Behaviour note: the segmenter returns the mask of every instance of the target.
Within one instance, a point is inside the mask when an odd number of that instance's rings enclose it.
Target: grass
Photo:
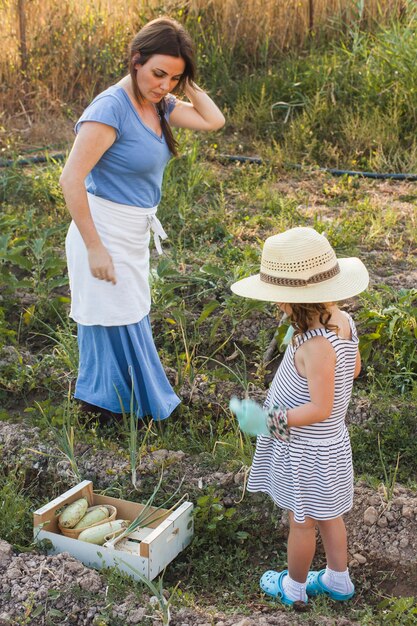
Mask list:
[[[328,0],[305,2],[276,2],[262,3],[257,0],[247,0],[239,4],[240,20],[232,19],[234,2],[216,0],[209,3],[189,2],[186,9],[167,4],[167,12],[184,22],[195,39],[202,83],[208,88],[225,111],[230,133],[226,142],[216,139],[211,145],[213,153],[225,144],[226,149],[251,154],[257,141],[275,161],[324,165],[348,169],[409,172],[417,170],[417,147],[415,132],[417,103],[416,36],[417,16],[414,3],[392,0],[363,2]],[[104,5],[81,1],[61,4],[59,10],[45,1],[40,8],[37,1],[30,3],[27,42],[31,73],[21,72],[21,81],[16,81],[18,61],[10,33],[13,26],[7,4],[2,9],[10,19],[3,20],[4,41],[8,38],[10,46],[0,69],[4,87],[0,99],[4,112],[4,154],[18,156],[31,134],[40,148],[46,143],[62,149],[62,142],[56,142],[57,128],[51,123],[49,132],[44,122],[47,100],[52,119],[60,119],[69,132],[71,124],[94,95],[118,80],[125,70],[127,42],[141,24],[164,8],[159,3],[145,2],[139,9],[127,0],[119,3],[108,17]],[[200,185],[203,169],[187,168],[186,158],[183,176],[188,185],[176,194],[185,244],[190,232],[183,223],[188,196]],[[314,7],[314,27],[310,27],[306,13],[309,3]],[[20,177],[11,170],[10,179],[21,185]],[[41,21],[47,11],[48,21]]]
[[[0,535],[1,539],[10,543],[19,549],[27,549],[28,544],[31,544],[31,539],[33,530],[31,513],[36,503],[36,496],[33,495],[35,484],[25,485],[25,477],[23,473],[17,469],[16,471],[10,473],[6,473],[2,470],[0,473],[0,499],[1,505],[0,528]]]

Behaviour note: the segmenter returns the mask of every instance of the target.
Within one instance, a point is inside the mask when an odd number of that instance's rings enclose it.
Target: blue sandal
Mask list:
[[[323,583],[321,579],[326,570],[324,569],[319,571],[310,571],[307,577],[307,582],[306,589],[307,595],[314,597],[321,594],[324,594],[330,597],[331,599],[339,601],[346,601],[352,598],[355,593],[355,588],[351,593],[347,594],[342,594],[338,592],[334,591],[329,588]]]
[[[291,607],[294,603],[294,601],[287,597],[284,592],[282,585],[283,578],[288,574],[288,569],[281,572],[277,572],[272,570],[267,570],[262,576],[260,580],[260,586],[263,592],[279,601],[280,602]]]

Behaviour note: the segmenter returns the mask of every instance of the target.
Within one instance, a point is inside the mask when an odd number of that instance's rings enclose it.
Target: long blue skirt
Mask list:
[[[162,420],[167,418],[179,404],[180,400],[172,388],[162,367],[153,339],[149,316],[147,316],[137,323],[121,326],[85,326],[78,323],[79,370],[74,397],[88,403],[115,413],[130,412],[132,393],[134,410],[138,417],[151,416],[155,420]]]

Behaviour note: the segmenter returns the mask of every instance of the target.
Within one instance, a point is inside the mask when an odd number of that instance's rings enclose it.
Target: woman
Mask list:
[[[133,396],[135,413],[140,417],[148,414],[157,420],[166,419],[180,402],[167,380],[154,345],[149,321],[150,291],[148,282],[150,229],[153,231],[156,247],[160,253],[160,238],[167,237],[155,213],[160,200],[163,171],[170,157],[176,154],[176,143],[169,126],[209,131],[222,128],[225,118],[210,97],[194,83],[195,67],[193,46],[189,35],[179,23],[168,18],[159,18],[145,25],[132,41],[130,48],[130,74],[97,96],[79,119],[75,128],[77,136],[60,180],[72,222],[67,235],[66,246],[72,300],[70,316],[78,323],[79,367],[75,397],[90,405],[115,413],[129,410]],[[170,92],[183,91],[190,102],[179,101]]]

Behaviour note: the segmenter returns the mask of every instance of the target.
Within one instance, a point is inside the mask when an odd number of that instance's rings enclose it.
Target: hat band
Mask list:
[[[283,286],[293,287],[306,286],[326,281],[340,273],[340,268],[338,262],[334,267],[329,270],[316,274],[305,280],[305,279],[290,278],[273,276],[260,272],[260,281],[276,285]]]

